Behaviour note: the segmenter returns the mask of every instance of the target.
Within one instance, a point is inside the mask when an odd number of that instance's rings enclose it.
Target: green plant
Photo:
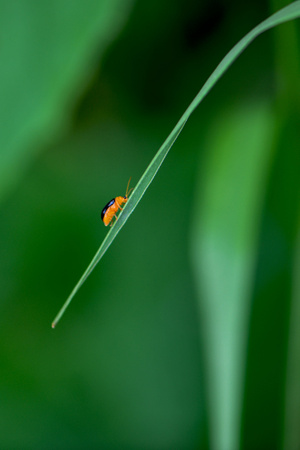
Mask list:
[[[114,225],[105,238],[96,254],[52,323],[53,328],[56,326],[78,290],[82,285],[98,263],[114,240],[127,220],[134,210],[152,181],[172,146],[181,132],[190,116],[229,67],[255,38],[265,31],[300,16],[300,1],[296,1],[271,16],[252,30],[242,39],[236,44],[233,48],[223,59],[208,79],[198,94],[180,119],[175,127],[160,148],[136,186],[124,210],[119,216],[118,220]]]

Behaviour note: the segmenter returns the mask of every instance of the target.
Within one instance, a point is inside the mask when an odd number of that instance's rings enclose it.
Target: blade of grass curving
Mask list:
[[[230,66],[252,41],[262,33],[273,27],[293,19],[300,18],[300,0],[298,0],[283,8],[258,25],[236,44],[223,59],[210,76],[197,95],[178,122],[175,127],[160,148],[142,176],[130,197],[123,211],[121,212],[117,221],[107,234],[96,254],[55,318],[52,324],[52,328],[54,328],[63,315],[76,293],[101,259],[127,220],[134,210],[152,181],[165,158],[184,126],[190,116],[216,83]]]

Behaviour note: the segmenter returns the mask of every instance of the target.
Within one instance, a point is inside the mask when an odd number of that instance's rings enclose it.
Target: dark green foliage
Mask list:
[[[210,448],[234,450],[240,441],[241,448],[299,448],[298,420],[300,407],[299,370],[299,157],[299,21],[292,21],[260,36],[234,64],[187,123],[149,189],[113,245],[74,300],[71,308],[54,332],[49,323],[89,263],[107,232],[100,219],[101,210],[110,198],[123,194],[130,175],[134,186],[176,122],[224,55],[250,30],[272,13],[268,2],[197,2],[193,0],[169,2],[92,1],[12,2],[0,1],[0,107],[1,121],[0,144],[1,231],[0,426],[0,449],[9,449],[183,449]],[[272,12],[286,5],[277,3]]]

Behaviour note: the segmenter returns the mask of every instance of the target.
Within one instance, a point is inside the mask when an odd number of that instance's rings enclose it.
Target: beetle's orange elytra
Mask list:
[[[129,186],[131,178],[130,178],[128,182],[128,183],[125,196],[119,196],[114,198],[106,204],[101,213],[101,218],[105,226],[112,225],[113,221],[114,216],[117,221],[117,217],[116,213],[117,213],[119,209],[123,210],[122,205],[125,204],[128,200],[128,198],[129,194],[133,188],[129,189]]]

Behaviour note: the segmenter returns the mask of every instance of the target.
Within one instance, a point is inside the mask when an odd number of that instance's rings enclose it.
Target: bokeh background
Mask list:
[[[101,208],[115,195],[124,195],[129,176],[134,186],[166,137],[223,56],[253,27],[287,3],[281,0],[236,2],[232,0],[88,0],[16,1],[0,0],[0,238],[1,242],[0,361],[0,449],[15,449],[218,449],[300,449],[300,334],[299,147],[300,121],[299,20],[285,24],[258,37],[233,65],[192,116],[136,210],[98,266],[76,296],[56,330],[50,329],[52,320],[96,252],[107,232],[100,219]]]

